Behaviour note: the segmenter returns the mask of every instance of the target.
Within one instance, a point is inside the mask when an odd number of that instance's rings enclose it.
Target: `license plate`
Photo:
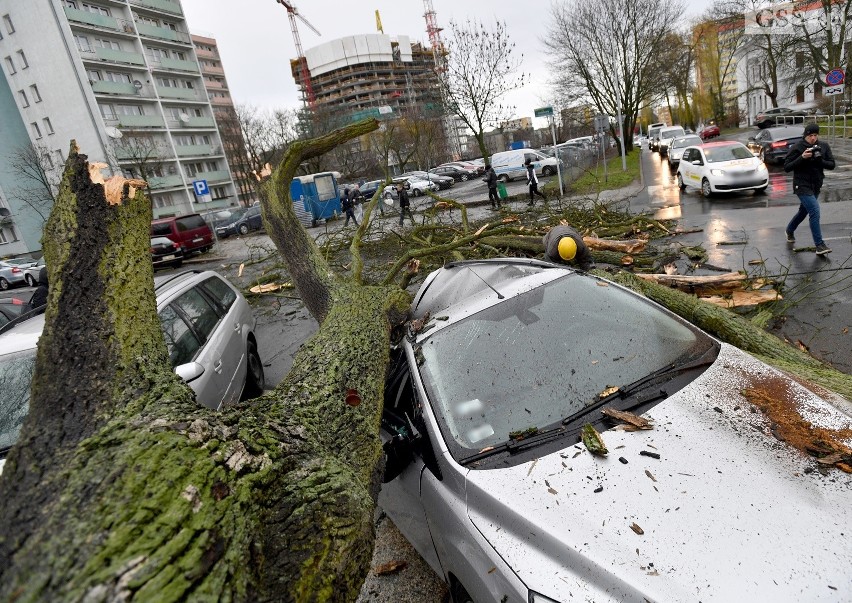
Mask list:
[[[171,260],[175,259],[176,256],[174,255],[167,255],[160,258],[163,260]]]
[[[193,242],[203,242],[203,238],[200,237],[198,238],[193,239]]]

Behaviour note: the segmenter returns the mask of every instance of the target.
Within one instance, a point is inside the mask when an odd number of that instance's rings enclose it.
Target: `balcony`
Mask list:
[[[205,180],[209,183],[213,183],[229,181],[231,180],[230,173],[226,170],[216,170],[218,171],[200,172],[191,178],[191,180]]]
[[[164,128],[165,126],[162,118],[158,115],[120,115],[109,117],[104,119],[106,126],[113,126],[121,128]]]
[[[196,54],[199,59],[207,59],[217,60],[221,59],[217,51],[209,51],[202,48],[196,45]]]
[[[156,59],[152,57],[149,57],[149,61],[152,69],[187,72],[198,74],[199,70],[197,63],[192,61],[168,58]]]
[[[169,120],[169,128],[215,128],[216,124],[214,118],[210,117],[200,117],[190,116],[185,120]]]
[[[182,16],[183,14],[179,5],[176,3],[169,0],[130,0],[130,4],[145,8],[149,8],[174,15]]]
[[[160,27],[137,21],[136,26],[139,35],[154,38],[187,44],[191,44],[191,40],[188,33],[177,31],[167,28]]]
[[[159,96],[163,99],[197,100],[202,100],[197,91],[193,89],[170,87],[158,86],[157,89]]]
[[[137,96],[141,93],[132,83],[105,81],[95,81],[91,84],[94,92],[98,94],[125,95]]]
[[[224,75],[224,69],[220,66],[202,65],[202,71],[204,74],[219,75]]]
[[[176,149],[178,157],[181,158],[197,156],[208,156],[218,154],[218,148],[208,144],[198,144],[194,145],[176,145]]]
[[[103,15],[91,13],[87,11],[66,7],[64,8],[67,19],[71,22],[94,26],[99,28],[112,30],[116,31],[120,30],[119,24],[115,18]]]
[[[159,177],[152,177],[148,179],[148,184],[151,189],[158,189],[180,187],[185,187],[184,183],[180,175],[169,175],[171,176]]]
[[[98,60],[110,62],[144,66],[144,58],[142,54],[99,47],[94,49],[94,53]]]

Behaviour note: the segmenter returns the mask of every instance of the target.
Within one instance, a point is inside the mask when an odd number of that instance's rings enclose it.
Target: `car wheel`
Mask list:
[[[703,196],[708,198],[712,195],[712,191],[711,186],[708,179],[704,177],[701,184],[701,191]]]
[[[249,230],[249,226],[246,224],[241,224],[239,227],[239,231],[241,235],[244,235],[248,234]]]
[[[263,393],[265,382],[263,365],[256,348],[256,344],[250,339],[247,344],[247,370],[246,381],[243,390],[243,399],[255,398]]]
[[[553,168],[549,166],[545,166],[542,171],[542,172],[544,176],[549,176],[553,174],[554,172]]]
[[[36,282],[33,276],[29,274],[25,274],[25,278],[27,286],[32,287],[36,286]]]
[[[453,579],[451,587],[451,598],[454,603],[473,603],[473,599],[457,579]]]
[[[683,180],[681,173],[677,173],[677,184],[679,189],[681,190],[685,190],[686,186]]]
[[[507,175],[506,174],[502,174],[498,176],[498,181],[505,183],[509,182],[509,179]]]
[[[10,286],[9,282],[4,278],[0,277],[0,289],[5,290],[9,290]]]
[[[418,189],[416,188],[412,190],[412,196],[417,197],[421,196],[422,192]]]
[[[460,181],[466,181],[470,178],[469,177],[467,174],[462,174],[460,179],[462,180]]]

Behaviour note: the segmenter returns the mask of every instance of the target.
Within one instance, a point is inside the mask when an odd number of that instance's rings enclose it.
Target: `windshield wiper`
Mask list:
[[[557,438],[567,433],[567,431],[563,426],[545,431],[541,431],[521,439],[513,439],[493,447],[484,449],[478,453],[462,459],[458,462],[463,466],[476,461],[498,454],[506,452],[512,454],[520,452],[537,446]]]
[[[644,377],[627,385],[600,399],[562,420],[562,425],[567,425],[618,399],[625,400],[634,396],[649,383],[685,372],[713,364],[717,357],[717,349],[713,347],[696,359],[685,363],[673,363],[656,370]],[[631,400],[631,404],[620,410],[627,410],[657,399],[667,397],[667,393],[661,389],[647,396]]]

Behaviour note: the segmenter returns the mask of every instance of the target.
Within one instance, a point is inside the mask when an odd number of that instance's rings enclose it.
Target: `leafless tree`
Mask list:
[[[31,143],[16,148],[9,153],[7,161],[9,171],[18,175],[22,184],[9,191],[13,196],[21,201],[44,222],[47,218],[54,202],[61,178],[61,166],[55,165],[47,148],[41,145]]]
[[[172,151],[163,139],[158,138],[152,134],[139,134],[129,135],[125,134],[121,138],[113,140],[111,153],[116,164],[122,169],[130,173],[133,177],[148,180],[153,177],[164,177],[163,168],[164,164],[169,161],[168,157],[172,156]]]
[[[216,119],[221,141],[230,167],[233,179],[238,191],[238,196],[243,199],[250,199],[256,196],[257,180],[252,174],[254,167],[250,161],[237,110],[229,106],[226,110],[217,112]]]
[[[624,117],[623,126],[625,133],[632,132],[641,104],[660,96],[659,75],[655,70],[654,56],[658,53],[667,35],[673,30],[683,11],[683,5],[676,0],[626,0],[618,3],[605,0],[578,0],[570,3],[565,1],[552,5],[550,22],[544,42],[551,54],[554,71],[557,75],[554,82],[559,94],[577,101],[589,102],[603,115],[616,115],[620,109]],[[626,136],[625,149],[632,149],[632,136]]]
[[[464,23],[450,22],[450,32],[443,74],[440,79],[447,110],[461,119],[474,134],[483,157],[488,158],[489,154],[485,142],[484,131],[486,127],[495,126],[512,116],[515,108],[500,102],[507,92],[523,87],[525,79],[524,73],[518,73],[524,56],[516,53],[515,44],[511,42],[505,23],[497,22],[492,30],[477,20],[469,20]]]

